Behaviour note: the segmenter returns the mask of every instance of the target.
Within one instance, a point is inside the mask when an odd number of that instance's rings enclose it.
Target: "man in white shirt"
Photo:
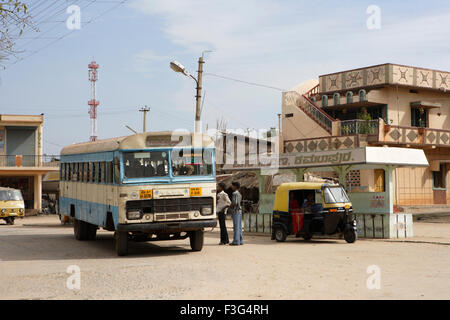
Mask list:
[[[227,210],[231,203],[228,194],[224,191],[226,187],[224,183],[219,183],[217,187],[217,199],[216,208],[219,221],[220,231],[220,245],[224,245],[229,243],[228,233],[226,226],[226,216]]]

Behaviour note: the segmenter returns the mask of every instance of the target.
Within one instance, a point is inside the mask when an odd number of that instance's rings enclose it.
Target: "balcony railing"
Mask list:
[[[59,155],[0,155],[0,167],[41,167],[43,166],[48,167],[59,166]]]
[[[302,110],[319,125],[323,128],[330,133],[332,133],[332,126],[334,119],[319,107],[315,105],[313,101],[308,98],[304,95],[301,95],[294,91],[290,91],[286,93],[285,97],[287,104],[294,104]]]
[[[384,125],[384,130],[379,135],[378,143],[389,144],[420,146],[450,147],[450,130],[437,129],[433,128],[413,127],[390,125]]]
[[[369,134],[371,135],[378,134],[379,120],[349,120],[345,121],[340,121],[340,131],[342,136],[352,135],[359,134]]]

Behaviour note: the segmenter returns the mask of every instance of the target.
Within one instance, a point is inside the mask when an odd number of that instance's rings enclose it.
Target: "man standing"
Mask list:
[[[240,186],[239,182],[232,182],[232,190],[233,190],[231,206],[232,211],[233,225],[234,233],[233,242],[229,245],[243,245],[242,226],[242,211],[241,206],[242,196],[239,191]]]
[[[216,208],[219,221],[220,231],[220,245],[224,245],[229,243],[229,239],[227,230],[226,225],[226,216],[227,210],[231,203],[227,193],[224,191],[226,187],[224,183],[219,183],[217,187],[217,203]]]

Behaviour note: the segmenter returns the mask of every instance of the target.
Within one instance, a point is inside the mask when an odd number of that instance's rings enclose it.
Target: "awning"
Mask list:
[[[427,101],[414,101],[416,102],[411,102],[410,105],[413,108],[422,108],[427,109],[436,108],[440,108],[442,105],[440,103],[436,103]]]

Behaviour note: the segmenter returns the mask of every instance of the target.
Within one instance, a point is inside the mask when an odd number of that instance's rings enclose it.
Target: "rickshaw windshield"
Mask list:
[[[23,200],[21,192],[17,190],[0,190],[0,201],[21,201]]]
[[[342,187],[326,187],[324,190],[324,197],[325,203],[329,204],[332,203],[345,203],[350,202],[350,201],[345,191]]]

